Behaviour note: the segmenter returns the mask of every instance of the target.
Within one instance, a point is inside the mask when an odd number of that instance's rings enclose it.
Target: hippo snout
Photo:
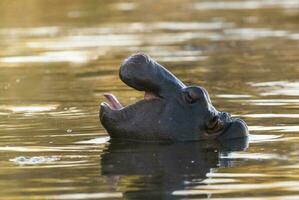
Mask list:
[[[224,139],[232,139],[248,137],[249,133],[249,132],[248,128],[246,124],[242,119],[236,118],[235,119],[234,118],[225,132],[219,136],[219,139],[223,140]]]
[[[107,93],[103,95],[107,98],[108,103],[101,103],[100,120],[102,124],[112,138],[148,141],[192,141],[208,139],[224,139],[248,137],[248,129],[246,124],[243,120],[232,118],[229,113],[216,111],[207,92],[202,86],[187,86],[161,65],[145,54],[141,53],[137,53],[129,57],[121,64],[119,72],[120,79],[129,86],[137,90],[144,92],[144,98],[137,102],[127,106],[123,106],[114,95]]]

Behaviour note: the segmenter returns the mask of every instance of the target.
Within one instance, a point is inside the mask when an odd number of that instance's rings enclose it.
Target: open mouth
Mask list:
[[[126,107],[124,106],[123,106],[115,96],[111,93],[104,93],[103,96],[107,99],[109,107],[111,108],[109,109],[116,110],[120,110]],[[161,97],[160,97],[154,93],[152,92],[145,92],[144,94],[144,98],[141,100],[139,101],[149,101],[155,99],[161,99]]]
[[[103,94],[108,101],[101,103],[99,116],[101,123],[111,136],[115,138],[123,138],[137,140],[168,140],[189,141],[205,139],[213,139],[218,137],[224,138],[241,137],[248,133],[248,129],[244,121],[232,119],[230,115],[224,112],[219,112],[215,109],[210,110],[208,114],[206,110],[202,115],[201,103],[189,108],[189,102],[179,96],[187,86],[162,66],[146,55],[141,53],[138,53],[126,59],[121,65],[119,71],[119,78],[128,86],[138,91],[144,91],[144,97],[136,102],[125,106],[121,104],[117,97],[110,93]],[[207,102],[211,104],[207,93],[200,91],[201,87],[189,87],[190,92],[197,88],[198,95],[193,98],[198,100],[202,98],[195,98],[205,93],[204,97]],[[199,116],[192,116],[194,112]],[[189,115],[191,120],[187,119]],[[227,132],[231,134],[222,134]],[[210,115],[215,114],[216,116]]]

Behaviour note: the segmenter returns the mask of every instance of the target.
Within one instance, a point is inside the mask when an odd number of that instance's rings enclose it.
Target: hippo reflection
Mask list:
[[[137,102],[124,108],[112,94],[105,94],[109,104],[101,102],[100,117],[101,122],[112,138],[117,138],[134,140],[159,141],[163,140],[180,141],[191,141],[220,138],[236,138],[245,137],[249,134],[245,122],[239,119],[232,119],[228,113],[217,111],[212,104],[207,91],[203,87],[197,86],[186,86],[177,78],[167,70],[148,56],[142,53],[139,53],[131,56],[122,63],[119,73],[120,79],[129,86],[137,90],[145,92],[144,99]]]
[[[224,154],[228,154],[232,151],[238,151],[245,150],[248,146],[248,142],[246,138],[240,138],[240,139],[217,141],[218,140],[183,143],[162,143],[164,144],[151,143],[143,144],[124,141],[112,141],[104,151],[101,157],[101,173],[105,178],[105,183],[108,183],[110,187],[113,186],[114,190],[123,194],[125,199],[175,199],[176,191],[189,190],[196,190],[196,186],[203,185],[208,173],[214,168],[222,167],[231,167],[235,163],[230,159],[226,158],[222,160],[219,156]],[[195,198],[208,197],[204,193],[193,197]]]

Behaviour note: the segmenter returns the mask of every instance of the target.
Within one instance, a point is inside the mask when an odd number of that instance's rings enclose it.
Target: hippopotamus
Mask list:
[[[111,138],[144,141],[176,141],[180,142],[206,140],[209,139],[231,139],[245,137],[249,135],[246,123],[242,120],[237,118],[232,118],[229,113],[217,111],[215,107],[213,106],[208,93],[204,87],[191,85],[187,86],[168,70],[144,53],[137,53],[124,60],[119,69],[119,77],[125,84],[139,91],[144,91],[144,99],[127,106],[122,105],[113,94],[109,93],[104,94],[109,103],[103,102],[100,106],[100,120],[103,126],[107,131]]]

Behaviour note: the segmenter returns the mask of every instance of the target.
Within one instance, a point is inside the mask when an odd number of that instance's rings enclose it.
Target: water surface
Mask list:
[[[2,199],[148,199],[239,199],[243,197],[251,200],[268,199],[299,199],[299,81],[298,77],[299,51],[299,2],[295,0],[197,1],[190,0],[174,1],[146,1],[56,0],[37,0],[17,1],[1,0],[0,5],[0,134],[0,194]],[[227,111],[246,120],[253,136],[247,141],[177,144],[138,144],[110,141],[98,119],[98,109],[104,92],[113,92],[125,105],[142,98],[142,94],[124,85],[118,78],[118,68],[123,59],[136,51],[144,51],[163,64],[186,83],[200,85],[208,89],[214,105],[221,111]]]

